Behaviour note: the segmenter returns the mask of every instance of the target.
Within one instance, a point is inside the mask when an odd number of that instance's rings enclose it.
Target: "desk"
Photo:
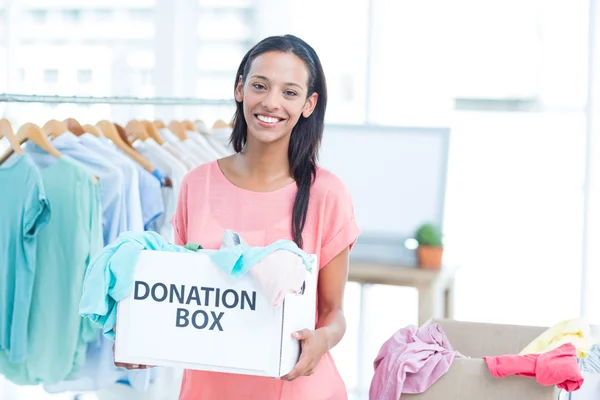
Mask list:
[[[356,282],[362,284],[380,284],[413,287],[418,290],[418,320],[419,326],[431,318],[453,318],[454,279],[457,267],[445,266],[440,270],[430,270],[411,267],[404,267],[397,265],[351,261],[348,281]]]
[[[386,264],[374,262],[360,262],[351,260],[348,281],[360,283],[359,323],[357,335],[357,352],[359,360],[367,360],[368,358],[365,346],[370,336],[365,319],[365,312],[367,308],[367,287],[376,284],[413,287],[418,290],[418,322],[419,326],[432,318],[453,318],[454,279],[457,267],[445,266],[440,270],[430,270],[391,264]],[[359,362],[357,366],[357,378],[360,387],[365,382],[364,377],[372,375],[372,364]]]

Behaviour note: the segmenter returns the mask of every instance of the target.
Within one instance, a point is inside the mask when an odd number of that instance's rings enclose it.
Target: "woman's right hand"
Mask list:
[[[125,368],[129,370],[141,370],[146,369],[153,368],[153,366],[137,364],[134,364],[122,363],[114,361],[115,353],[115,344],[113,341],[113,348],[112,346],[113,353],[113,357],[114,365],[117,367]],[[116,339],[116,326],[113,328],[115,336],[115,341]]]

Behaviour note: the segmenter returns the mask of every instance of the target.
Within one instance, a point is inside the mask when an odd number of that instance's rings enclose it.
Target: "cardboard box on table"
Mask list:
[[[476,323],[447,320],[432,320],[427,323],[438,323],[446,333],[450,343],[455,350],[470,358],[464,359],[455,359],[447,373],[422,394],[405,394],[401,395],[402,400],[543,400],[555,400],[559,398],[559,390],[552,386],[547,387],[539,384],[532,378],[513,376],[502,378],[493,378],[482,356],[497,356],[509,354],[517,354],[527,345],[547,328],[539,327]]]
[[[300,343],[291,337],[292,332],[306,328],[315,329],[316,295],[318,265],[315,260],[312,273],[308,273],[303,295],[288,294],[281,305],[273,307],[255,283],[250,274],[236,280],[213,264],[206,253],[178,253],[154,251],[142,251],[134,272],[135,291],[127,298],[119,302],[117,316],[117,332],[115,344],[115,360],[119,362],[274,377],[280,377],[290,372],[297,362],[300,351]]]

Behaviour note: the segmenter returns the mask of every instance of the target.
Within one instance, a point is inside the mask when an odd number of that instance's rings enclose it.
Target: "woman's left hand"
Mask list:
[[[304,329],[298,332],[294,332],[292,336],[300,341],[302,346],[300,358],[293,370],[288,374],[282,377],[283,380],[292,381],[301,376],[308,376],[314,374],[318,364],[324,354],[329,350],[328,347],[325,333],[322,329],[312,330]]]

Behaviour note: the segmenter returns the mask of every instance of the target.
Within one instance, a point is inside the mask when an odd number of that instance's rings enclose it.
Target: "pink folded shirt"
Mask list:
[[[412,325],[398,331],[383,344],[374,362],[375,373],[370,386],[369,400],[398,400],[402,393],[423,393],[442,376],[447,372],[456,357],[465,358],[461,354],[453,350],[442,328],[437,323],[418,328]]]
[[[540,354],[514,355],[508,355],[496,357],[483,357],[492,375],[499,378],[514,375],[535,378],[537,382],[545,386],[554,385],[569,392],[577,390],[583,385],[583,380],[577,360],[576,349],[572,344],[567,343],[551,351]]]
[[[297,294],[301,292],[307,273],[306,268],[301,257],[289,251],[283,250],[277,250],[265,257],[251,268],[249,272],[262,291],[267,297],[272,306],[277,306],[282,302],[286,294],[290,293]]]

